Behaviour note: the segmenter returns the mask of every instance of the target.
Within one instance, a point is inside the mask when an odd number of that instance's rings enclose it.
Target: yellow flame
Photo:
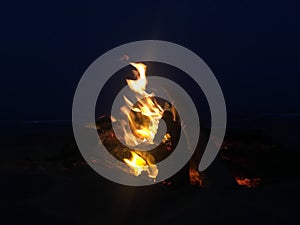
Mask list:
[[[125,134],[124,137],[126,144],[133,147],[146,141],[152,144],[155,136],[157,132],[159,121],[162,117],[164,111],[162,107],[153,99],[154,93],[150,94],[146,92],[147,81],[146,74],[146,65],[142,63],[130,63],[138,72],[136,80],[132,80],[128,79],[126,80],[129,87],[136,95],[136,99],[138,100],[138,104],[134,105],[125,95],[124,98],[126,106],[122,107],[121,111],[126,115],[130,125],[131,131],[133,131],[133,134],[129,134],[131,132],[123,127],[123,130]]]
[[[138,102],[134,104],[125,96],[123,96],[126,104],[125,106],[121,107],[121,111],[127,118],[129,122],[129,126],[130,127],[126,126],[126,121],[120,121],[123,128],[125,142],[128,146],[135,147],[140,144],[146,142],[153,145],[155,136],[157,132],[159,121],[162,117],[164,110],[159,104],[155,101],[153,93],[147,93],[146,88],[148,82],[146,76],[146,65],[142,63],[130,63],[137,71],[136,76],[137,80],[125,79],[129,87],[135,94],[135,96]],[[145,160],[135,153],[136,152],[131,151],[132,156],[131,159],[124,159],[125,163],[129,166],[135,171],[134,175],[138,176],[143,171],[147,171],[149,177],[155,178],[158,172],[157,166],[150,165]],[[156,171],[154,174],[150,171],[152,170]]]
[[[143,158],[133,151],[131,151],[131,157],[130,159],[126,159],[125,157],[124,161],[131,169],[131,173],[135,175],[135,176],[139,176],[143,171],[147,172],[149,177],[152,178],[156,178],[158,171],[157,166],[148,162]]]
[[[126,80],[128,85],[131,90],[141,95],[145,95],[146,96],[148,95],[145,90],[146,90],[147,81],[146,76],[146,65],[145,65],[141,63],[129,63],[138,70],[138,75],[137,80],[132,80],[128,79]]]

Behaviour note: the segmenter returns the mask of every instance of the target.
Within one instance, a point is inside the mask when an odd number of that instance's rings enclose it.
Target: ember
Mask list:
[[[261,179],[259,178],[247,178],[235,177],[236,180],[239,185],[244,186],[250,188],[254,188],[260,185],[261,181]]]
[[[190,169],[189,172],[190,184],[193,185],[199,186],[203,186],[201,176],[198,170],[194,169]]]

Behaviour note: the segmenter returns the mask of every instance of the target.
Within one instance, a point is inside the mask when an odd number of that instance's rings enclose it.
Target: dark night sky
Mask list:
[[[241,115],[250,117],[256,113],[269,112],[299,112],[300,50],[300,9],[298,1],[218,0],[206,0],[195,3],[187,1],[181,3],[152,1],[141,2],[123,1],[118,2],[112,1],[87,3],[87,1],[29,1],[8,1],[1,3],[3,25],[1,27],[1,117],[5,122],[14,121],[50,119],[70,119],[73,97],[77,83],[88,66],[98,57],[112,48],[128,42],[147,39],[156,39],[174,42],[190,49],[200,56],[209,66],[216,76],[223,90],[228,109],[229,116]]]

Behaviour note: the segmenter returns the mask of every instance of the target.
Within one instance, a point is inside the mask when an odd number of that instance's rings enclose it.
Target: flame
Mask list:
[[[121,107],[121,111],[126,117],[129,123],[129,125],[125,120],[121,120],[121,123],[124,135],[124,140],[127,145],[134,148],[143,143],[146,144],[154,144],[154,139],[158,129],[159,121],[162,117],[165,110],[158,104],[154,98],[154,93],[147,93],[146,88],[148,81],[146,77],[146,65],[142,63],[129,63],[138,71],[135,71],[136,78],[135,80],[125,79],[130,89],[133,93],[134,91],[137,102],[138,103],[134,104],[125,96],[123,96],[126,106]],[[134,175],[136,176],[140,175],[142,171],[147,171],[149,177],[154,178],[157,176],[158,170],[155,164],[149,164],[147,156],[143,156],[146,158],[142,158],[133,151],[131,151],[132,157],[129,159],[124,159],[124,161],[132,170]]]
[[[157,165],[152,164],[145,159],[143,158],[133,151],[131,151],[131,157],[130,159],[126,159],[125,157],[124,161],[131,169],[131,173],[135,175],[135,176],[139,176],[143,171],[146,171],[147,172],[149,177],[152,178],[156,178],[157,174],[158,174],[158,170],[156,166]]]
[[[132,80],[128,79],[126,80],[129,87],[136,95],[138,103],[134,105],[126,96],[123,96],[126,106],[121,107],[121,111],[125,114],[129,122],[130,128],[123,126],[124,135],[125,143],[128,145],[133,147],[144,142],[148,142],[149,144],[153,144],[154,139],[157,132],[159,121],[162,117],[164,110],[153,98],[155,94],[146,92],[147,81],[146,76],[146,65],[139,63],[129,63],[138,71],[136,80]],[[122,124],[125,125],[125,123]]]

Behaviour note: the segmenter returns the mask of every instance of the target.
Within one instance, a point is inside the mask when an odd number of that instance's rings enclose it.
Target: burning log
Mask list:
[[[146,151],[133,150],[122,144],[115,134],[112,126],[112,122],[109,116],[105,116],[99,117],[97,121],[96,120],[98,134],[100,139],[102,143],[111,155],[121,162],[124,162],[130,165],[130,162],[134,161],[137,166],[135,171],[132,173],[135,175],[139,175],[143,169],[145,171],[153,169],[151,166],[163,160],[169,156],[173,151],[176,148],[181,130],[180,125],[176,122],[173,121],[173,114],[166,110],[162,118],[167,125],[167,134],[160,144],[152,150]],[[165,181],[164,184],[172,184],[173,187],[181,185],[189,184],[189,164],[186,164],[180,171],[170,178]],[[150,176],[153,175],[150,171]]]
[[[132,80],[128,79],[126,80],[129,87],[136,95],[137,102],[134,104],[124,95],[125,105],[120,108],[122,118],[114,120],[113,124],[108,116],[100,117],[97,126],[97,130],[102,143],[111,155],[121,162],[126,164],[130,167],[130,171],[133,175],[138,176],[144,171],[148,173],[149,178],[156,178],[158,171],[156,164],[167,158],[173,151],[176,147],[178,143],[181,131],[180,120],[178,113],[171,103],[159,98],[155,98],[154,93],[150,94],[146,92],[147,79],[146,78],[146,65],[139,63],[129,63],[136,69],[135,73],[137,80]],[[164,120],[167,127],[163,137],[157,134],[161,125],[160,120]],[[153,149],[146,151],[148,147]]]
[[[137,102],[132,104],[133,99],[129,100],[125,95],[124,97],[125,105],[120,108],[123,118],[114,120],[113,125],[110,117],[106,116],[100,118],[97,125],[99,136],[102,143],[111,155],[121,162],[126,164],[130,168],[129,172],[136,176],[140,176],[145,171],[149,178],[155,179],[159,172],[156,164],[167,158],[173,152],[177,145],[181,134],[181,124],[180,117],[171,103],[159,98],[155,97],[154,93],[150,94],[146,92],[147,79],[146,78],[146,65],[139,63],[130,63],[135,69],[136,80],[126,80],[130,90],[134,92]],[[226,184],[234,185],[234,178],[229,176],[222,164],[219,160],[215,161],[209,169],[203,173],[199,173],[198,166],[209,137],[208,132],[201,131],[200,141],[192,158],[186,165],[173,176],[163,182],[165,184],[175,186],[192,183],[202,186],[214,186],[215,180],[224,186]],[[147,146],[154,144],[157,132],[160,125],[160,120],[164,120],[167,127],[167,130],[162,140],[158,140],[156,147],[151,150],[145,151]],[[121,135],[115,133],[115,129],[121,130]]]

